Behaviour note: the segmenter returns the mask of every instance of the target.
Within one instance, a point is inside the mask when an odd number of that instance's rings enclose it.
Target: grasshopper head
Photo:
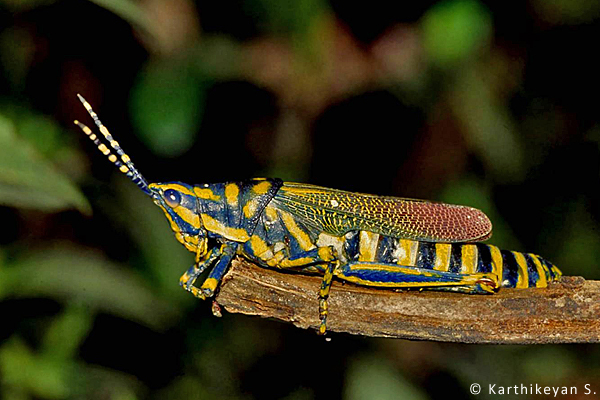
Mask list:
[[[169,183],[153,183],[148,186],[154,201],[163,211],[176,235],[177,240],[179,241],[190,251],[197,252],[199,246],[205,246],[206,238],[206,232],[201,223],[198,207],[197,199],[191,186],[180,182],[171,182]]]
[[[148,184],[145,178],[136,168],[128,155],[122,149],[118,143],[111,135],[106,127],[102,124],[97,115],[92,109],[90,105],[81,95],[77,96],[93,119],[99,130],[114,151],[114,153],[86,126],[78,121],[74,121],[94,143],[100,151],[140,188],[143,192],[152,197],[153,201],[162,209],[170,223],[178,241],[182,243],[187,249],[198,254],[204,254],[206,250],[206,232],[200,221],[197,201],[192,188],[188,185],[178,182],[155,184]]]

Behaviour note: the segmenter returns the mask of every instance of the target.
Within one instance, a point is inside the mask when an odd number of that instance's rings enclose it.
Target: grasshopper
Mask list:
[[[482,211],[471,207],[418,200],[356,193],[310,185],[265,178],[234,182],[191,185],[183,182],[148,183],[82,96],[77,95],[114,153],[84,124],[74,121],[97,147],[112,162],[162,209],[178,241],[195,254],[195,261],[180,279],[180,285],[198,298],[205,299],[214,295],[233,258],[239,255],[263,267],[323,275],[318,295],[319,333],[325,334],[328,312],[328,298],[333,278],[359,285],[382,288],[409,288],[430,289],[475,294],[493,294],[501,288],[546,287],[548,283],[560,279],[561,271],[550,262],[535,254],[504,250],[481,242],[491,237],[492,223]],[[200,275],[212,265],[208,276],[199,287],[195,284]]]

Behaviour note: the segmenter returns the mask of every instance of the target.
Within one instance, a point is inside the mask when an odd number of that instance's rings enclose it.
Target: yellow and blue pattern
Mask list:
[[[348,192],[304,184],[283,182],[278,179],[253,179],[247,181],[193,185],[177,182],[148,184],[84,99],[78,96],[115,154],[85,125],[75,122],[107,157],[163,210],[178,241],[196,255],[194,264],[180,278],[181,286],[203,300],[214,295],[234,256],[242,256],[264,267],[324,275],[319,294],[319,333],[325,333],[328,310],[327,300],[333,278],[365,286],[384,288],[417,288],[476,294],[494,293],[501,288],[542,288],[561,277],[560,269],[536,254],[504,250],[481,242],[491,236],[492,226],[486,215],[478,210],[470,207]],[[208,267],[213,267],[201,286],[197,287],[194,282]]]

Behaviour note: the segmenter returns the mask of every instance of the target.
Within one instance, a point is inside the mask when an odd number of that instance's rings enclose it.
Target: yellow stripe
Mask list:
[[[331,261],[335,259],[335,250],[333,250],[329,247],[323,247],[318,249],[318,255],[321,261]]]
[[[183,194],[188,195],[194,197],[196,196],[196,194],[187,188],[181,185],[177,184],[157,184],[153,183],[148,186],[152,189],[153,188],[158,188],[163,190],[164,191],[169,190],[167,189],[172,189],[182,193]]]
[[[264,212],[266,216],[268,221],[272,222],[277,220],[278,218],[277,210],[273,207],[268,205],[265,209]]]
[[[407,266],[414,266],[416,263],[417,250],[418,246],[418,242],[416,241],[405,239],[399,239],[399,252],[397,264]]]
[[[230,183],[225,186],[225,195],[227,203],[231,206],[236,207],[238,204],[239,189],[238,185],[234,183]]]
[[[297,225],[295,220],[290,214],[286,212],[280,211],[281,218],[290,234],[297,240],[299,245],[303,250],[307,251],[315,248],[315,246],[310,239],[309,235],[304,231]]]
[[[243,210],[244,215],[246,218],[250,218],[254,215],[258,208],[258,201],[255,199],[251,199],[244,205]]]
[[[98,147],[99,150],[105,155],[106,155],[110,154],[110,150],[103,144],[100,144]]]
[[[82,100],[82,103],[86,109],[86,110],[94,112],[92,110],[92,109],[91,105],[84,99],[81,97],[80,96],[80,100]]]
[[[557,267],[553,265],[552,265],[551,269],[555,276],[555,280],[557,280],[563,275],[561,270]]]
[[[172,227],[175,232],[176,239],[186,247],[189,251],[194,252],[195,250],[196,249],[192,250],[191,245],[185,242],[184,236],[179,232]]]
[[[465,273],[470,274],[476,272],[478,254],[478,250],[475,244],[466,244],[462,245],[461,252],[461,273]]]
[[[184,236],[184,240],[195,247],[197,247],[199,241],[199,237],[198,236],[194,236],[188,235],[186,236]]]
[[[519,252],[513,251],[512,252],[519,267],[517,285],[516,283],[516,288],[529,288],[529,279],[526,260],[523,254]]]
[[[183,234],[177,232],[176,236],[177,240],[181,243],[190,251],[196,253],[198,259],[205,251],[206,250],[201,248],[206,246],[206,240],[200,241],[198,236],[181,235]]]
[[[193,252],[197,252],[198,248],[198,237],[185,236],[181,233],[181,229],[177,223],[173,220],[171,214],[164,209],[164,207],[160,206],[168,220],[170,225],[172,229],[176,234],[176,239],[186,247],[189,251]],[[184,207],[180,207],[176,211],[179,217],[197,229],[200,227],[200,220],[198,216],[194,213]]]
[[[202,188],[194,187],[194,195],[202,199],[207,200],[219,201],[221,200],[220,196],[216,195],[211,189],[207,188]]]
[[[434,269],[441,271],[448,271],[449,269],[451,250],[451,244],[443,243],[435,243],[435,256]]]
[[[539,259],[537,255],[533,254],[529,254],[529,255],[536,267],[537,272],[539,277],[536,283],[536,287],[546,287],[547,285],[546,271]]]
[[[366,280],[356,277],[351,277],[342,275],[338,274],[334,274],[339,278],[352,283],[373,287],[395,287],[399,288],[418,287],[424,287],[423,282],[405,282],[401,283],[379,282],[374,281]],[[444,286],[449,286],[447,282],[428,282],[427,287]],[[456,285],[453,282],[452,285]]]
[[[272,258],[273,254],[266,242],[257,235],[253,235],[249,241],[251,247],[253,251],[256,256],[263,260]]]
[[[266,194],[271,187],[271,183],[268,181],[264,181],[262,182],[257,184],[252,188],[253,192],[259,195],[261,195]]]
[[[200,228],[200,220],[198,214],[191,210],[185,207],[180,206],[173,209],[179,217],[192,226],[193,228],[198,229]]]
[[[248,234],[245,229],[239,228],[235,228],[229,227],[225,225],[221,222],[217,220],[206,214],[201,214],[202,219],[204,226],[207,230],[221,235],[228,239],[233,240],[239,242],[246,242],[250,238]]]
[[[103,125],[102,124],[99,128],[100,132],[106,137],[106,136],[110,135],[110,134],[107,128]]]
[[[214,291],[216,288],[218,284],[218,283],[217,279],[213,278],[207,278],[204,282],[201,287],[203,289],[208,289],[212,291]]]
[[[492,272],[497,276],[500,283],[501,284],[503,280],[503,260],[499,248],[495,246],[491,245],[487,245],[490,251],[492,262]]]
[[[299,267],[305,265],[310,264],[315,262],[314,258],[308,257],[305,257],[296,259],[293,260],[285,259],[280,262],[276,265],[282,268],[288,268]]]
[[[382,271],[401,274],[410,275],[435,276],[436,274],[432,273],[428,273],[428,271],[423,269],[418,269],[410,267],[398,266],[391,265],[385,264],[356,264],[348,266],[348,269],[354,271],[354,270],[359,270]]]
[[[359,246],[359,261],[376,261],[376,253],[380,235],[379,234],[366,231],[360,231]]]

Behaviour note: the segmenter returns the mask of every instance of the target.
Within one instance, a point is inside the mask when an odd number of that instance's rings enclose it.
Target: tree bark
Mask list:
[[[471,343],[492,343],[515,344],[600,342],[600,281],[587,281],[580,277],[563,277],[561,281],[542,289],[504,289],[494,295],[470,295],[446,292],[432,291],[378,289],[334,282],[329,298],[328,331],[343,332],[366,336]],[[224,279],[215,301],[214,312],[219,313],[219,306],[230,312],[273,318],[292,323],[297,327],[317,329],[319,325],[318,312],[318,292],[322,278],[261,268],[245,260],[235,259]]]

